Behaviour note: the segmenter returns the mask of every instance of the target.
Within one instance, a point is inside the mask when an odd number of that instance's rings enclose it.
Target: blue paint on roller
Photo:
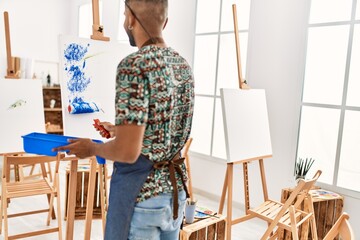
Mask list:
[[[93,102],[86,102],[81,98],[76,97],[70,104],[68,108],[69,113],[74,114],[90,113],[97,112],[99,111],[99,107]]]

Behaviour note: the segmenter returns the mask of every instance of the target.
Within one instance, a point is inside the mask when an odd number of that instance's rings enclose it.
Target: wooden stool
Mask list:
[[[85,219],[86,214],[86,210],[88,191],[89,174],[90,168],[90,163],[79,163],[78,167],[77,176],[76,200],[75,213],[75,219]],[[98,219],[102,218],[101,207],[99,183],[99,169],[97,165],[96,172],[95,189],[93,209],[93,219]],[[69,176],[70,170],[68,164],[66,171],[66,187],[65,208],[65,212],[67,212],[68,200]],[[66,213],[64,218],[66,221]]]
[[[180,232],[180,240],[225,240],[226,217],[219,214],[217,214],[216,217],[211,217],[203,219],[195,219],[194,223],[188,224],[184,223],[183,228]]]

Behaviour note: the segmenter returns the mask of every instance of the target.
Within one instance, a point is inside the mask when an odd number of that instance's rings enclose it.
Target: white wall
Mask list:
[[[169,4],[168,23],[164,31],[163,35],[168,45],[175,49],[186,58],[190,65],[192,65],[193,61],[194,40],[195,26],[195,7],[196,1],[192,0],[169,0]]]
[[[266,89],[270,125],[271,131],[273,150],[273,158],[267,164],[267,172],[269,183],[269,190],[270,196],[280,198],[279,188],[286,187],[292,182],[293,174],[293,168],[296,152],[298,125],[299,120],[303,75],[302,61],[303,61],[306,38],[307,6],[305,1],[298,1],[276,0],[269,1],[263,0],[253,0],[249,40],[248,77],[251,87],[256,88],[262,88]]]

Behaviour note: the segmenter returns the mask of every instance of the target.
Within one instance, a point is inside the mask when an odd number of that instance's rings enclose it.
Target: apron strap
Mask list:
[[[186,193],[186,197],[189,198],[189,193],[186,185],[184,180],[184,176],[182,171],[181,166],[184,162],[185,158],[180,158],[180,153],[177,153],[173,159],[169,161],[165,161],[154,163],[154,169],[161,169],[167,167],[168,167],[170,175],[170,178],[171,184],[173,188],[173,218],[174,220],[178,218],[178,206],[179,208],[178,199],[178,191],[176,177],[175,175],[175,171],[180,175],[183,186]]]

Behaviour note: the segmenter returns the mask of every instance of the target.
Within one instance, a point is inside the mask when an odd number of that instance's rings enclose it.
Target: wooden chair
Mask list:
[[[44,172],[45,171],[48,175],[50,181],[52,182],[53,181],[52,177],[53,179],[51,168],[51,163],[49,162],[45,164],[41,163],[41,164],[29,164],[19,165],[18,168],[18,174],[15,169],[14,169],[16,180],[21,181],[28,179],[38,178],[42,176],[42,172]],[[39,171],[37,172],[34,171],[38,169],[37,166],[38,165],[39,165]],[[30,168],[30,170],[26,171],[27,168]],[[28,175],[27,173],[28,171]]]
[[[351,240],[355,240],[355,237],[351,226],[348,220],[349,219],[349,215],[348,214],[344,212],[335,223],[330,230],[323,239],[324,240],[332,240],[339,236],[342,238],[340,239]]]
[[[14,175],[15,181],[22,181],[26,179],[31,179],[38,178],[43,176],[43,172],[46,172],[51,182],[53,179],[52,169],[51,166],[51,162],[47,162],[45,165],[45,163],[35,164],[18,164],[10,166],[10,170],[14,171]],[[26,154],[24,153],[17,153],[20,154]],[[34,172],[36,171],[34,170],[40,170],[38,171]]]
[[[319,169],[311,180],[300,180],[298,184],[284,204],[273,200],[268,199],[258,207],[248,210],[248,215],[246,215],[246,220],[255,217],[259,218],[268,222],[268,227],[260,240],[271,239],[275,239],[279,230],[284,229],[292,232],[292,239],[298,240],[298,230],[300,226],[307,227],[309,220],[312,234],[312,240],[318,240],[317,235],[316,224],[312,200],[311,195],[307,193],[314,185],[321,174]],[[300,210],[300,206],[303,202],[308,210],[308,211]],[[277,227],[276,231],[273,230]]]
[[[58,238],[62,239],[61,215],[59,181],[59,170],[60,160],[64,158],[65,154],[59,154],[54,157],[38,155],[16,154],[18,155],[4,155],[3,163],[2,184],[1,210],[0,225],[0,234],[2,229],[2,220],[4,220],[4,230],[5,240],[12,239],[17,239],[49,233],[58,232]],[[48,227],[42,230],[27,232],[9,236],[8,227],[8,218],[19,217],[26,215],[36,214],[48,212],[48,215],[46,223],[49,227],[51,216],[53,216],[53,203],[55,196],[57,199],[57,214],[58,226],[53,228]],[[42,164],[55,161],[55,166],[54,181],[51,183],[48,178],[46,172],[43,172],[43,178],[19,181],[19,182],[10,181],[10,165],[29,164]],[[45,195],[50,196],[48,207],[45,209],[9,214],[7,210],[9,199],[35,196],[38,195]]]

